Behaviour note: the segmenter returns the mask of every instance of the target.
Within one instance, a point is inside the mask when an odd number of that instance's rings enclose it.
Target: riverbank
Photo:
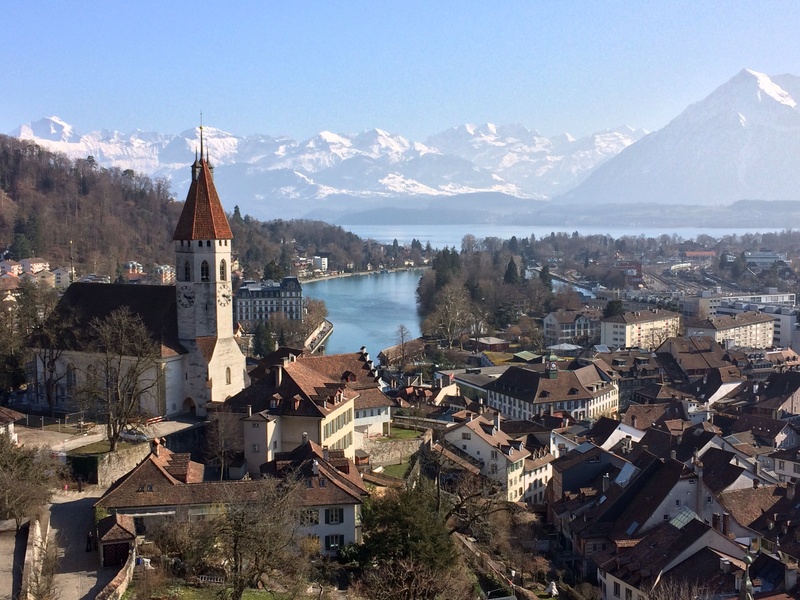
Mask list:
[[[320,276],[310,276],[298,277],[300,283],[324,281],[328,280],[359,276],[365,276],[376,275],[384,273],[389,273],[410,272],[432,268],[426,264],[421,266],[407,267],[400,267],[387,269],[358,272],[337,272],[334,274],[327,274]]]

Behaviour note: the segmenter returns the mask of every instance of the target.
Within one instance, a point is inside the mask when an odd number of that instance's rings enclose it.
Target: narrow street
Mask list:
[[[59,600],[89,600],[94,598],[113,578],[119,572],[119,568],[104,568],[100,566],[98,550],[86,551],[87,534],[93,523],[93,505],[103,492],[97,488],[92,486],[82,492],[72,491],[57,491],[51,506],[51,532],[58,545],[58,563],[55,584]]]

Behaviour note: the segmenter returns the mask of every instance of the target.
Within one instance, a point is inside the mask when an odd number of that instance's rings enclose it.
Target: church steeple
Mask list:
[[[213,170],[210,166],[207,156],[203,156],[203,129],[201,124],[200,131],[200,149],[199,160],[196,154],[195,161],[192,166],[192,181],[183,210],[181,214],[173,236],[173,241],[188,240],[230,240],[233,236],[213,181]]]

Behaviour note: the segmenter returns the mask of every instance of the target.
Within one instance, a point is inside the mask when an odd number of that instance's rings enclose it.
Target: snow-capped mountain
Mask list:
[[[790,200],[800,198],[800,113],[796,104],[800,97],[800,77],[790,75],[770,76],[745,69],[719,87],[703,100],[691,105],[662,129],[649,134],[600,166],[582,183],[562,198],[578,202],[647,202],[681,204],[728,204],[741,199]]]
[[[242,210],[257,216],[268,216],[277,205],[297,213],[283,216],[302,216],[326,199],[347,197],[361,200],[412,197],[441,197],[484,192],[499,193],[523,199],[544,199],[574,187],[597,166],[644,135],[644,131],[623,127],[576,140],[567,133],[550,139],[520,125],[497,126],[488,124],[461,126],[433,136],[424,144],[376,128],[356,134],[340,134],[324,131],[305,141],[262,135],[243,137],[210,127],[203,128],[204,145],[215,168],[219,186],[224,186],[228,203],[239,204]],[[128,134],[103,130],[82,135],[56,116],[21,126],[9,135],[34,141],[47,148],[78,159],[92,155],[101,166],[133,170],[157,177],[169,177],[177,191],[188,185],[189,167],[199,146],[199,127],[174,135],[137,131]]]

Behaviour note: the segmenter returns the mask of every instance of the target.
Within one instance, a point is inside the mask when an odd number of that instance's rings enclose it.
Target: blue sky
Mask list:
[[[206,124],[244,135],[258,133],[306,138],[322,130],[346,133],[378,127],[416,140],[466,122],[520,123],[548,135],[567,131],[577,136],[623,124],[655,130],[745,67],[771,74],[800,73],[800,9],[791,2],[572,1],[532,2],[409,0],[390,2],[348,0],[315,2],[94,1],[81,2],[8,0],[4,3],[0,44],[0,133],[48,115],[58,115],[84,133],[99,128],[177,133],[195,126],[203,110]]]

